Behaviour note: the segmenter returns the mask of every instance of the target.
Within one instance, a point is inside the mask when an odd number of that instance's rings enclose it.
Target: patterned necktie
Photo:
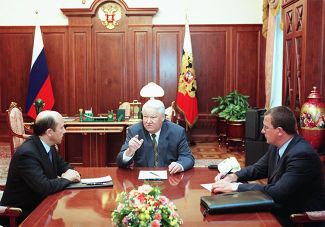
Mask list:
[[[156,134],[152,134],[152,139],[154,151],[154,167],[158,167],[158,145],[156,139]]]

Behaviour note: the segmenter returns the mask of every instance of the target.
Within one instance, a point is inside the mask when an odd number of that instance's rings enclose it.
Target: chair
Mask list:
[[[14,227],[17,226],[16,223],[16,219],[22,212],[22,210],[20,208],[4,206],[0,206],[0,216],[9,217],[10,227]],[[4,191],[0,191],[0,201],[2,196],[3,192]]]
[[[292,214],[290,217],[293,222],[297,227],[301,227],[308,223],[308,224],[320,222],[325,222],[325,210],[323,211],[315,211],[302,213],[296,214]]]
[[[21,108],[17,106],[17,103],[13,102],[12,101],[9,108],[7,111],[7,120],[9,131],[10,139],[11,153],[11,157],[15,151],[30,135],[25,133],[26,130],[26,132],[31,134],[32,130],[28,128],[24,125],[22,112]]]

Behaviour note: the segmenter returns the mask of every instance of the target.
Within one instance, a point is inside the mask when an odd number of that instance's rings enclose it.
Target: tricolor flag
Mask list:
[[[196,77],[193,63],[193,59],[191,41],[188,19],[186,16],[184,41],[182,58],[181,67],[178,84],[178,89],[176,101],[176,106],[179,111],[183,113],[187,126],[192,127],[197,120],[198,116],[198,105],[196,95],[197,86],[196,81]]]
[[[43,100],[45,104],[42,110],[51,110],[54,105],[54,97],[47,64],[46,59],[40,26],[38,24],[35,28],[34,42],[33,47],[32,61],[29,79],[29,84],[25,110],[29,116],[35,119],[36,117],[36,111],[34,105],[35,100],[39,98]]]

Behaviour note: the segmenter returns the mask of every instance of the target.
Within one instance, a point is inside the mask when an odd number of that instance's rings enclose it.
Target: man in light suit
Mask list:
[[[17,224],[27,217],[41,202],[45,197],[49,195],[64,189],[68,185],[72,182],[80,182],[80,175],[55,152],[55,145],[61,143],[65,131],[63,118],[58,112],[52,111],[43,111],[36,118],[34,126],[34,134],[25,141],[17,150],[14,154],[10,163],[6,186],[1,201],[1,205],[18,207],[22,209],[22,214],[19,218]]]
[[[268,151],[263,157],[254,164],[246,167],[235,173],[225,176],[225,173],[221,173],[216,176],[212,189],[214,193],[222,192],[260,190],[271,196],[278,206],[275,213],[284,226],[289,226],[292,224],[289,219],[289,215],[293,213],[299,213],[307,211],[325,210],[325,201],[324,178],[322,170],[322,164],[318,155],[308,142],[298,135],[296,129],[296,120],[293,112],[286,107],[281,106],[272,108],[265,113],[264,117],[262,133],[264,134],[268,144],[270,144]],[[268,178],[267,185],[242,183],[237,183],[256,180],[264,178]]]
[[[194,166],[194,159],[188,144],[184,128],[165,119],[165,106],[160,100],[152,99],[144,103],[142,110],[143,118],[142,122],[137,123],[129,128],[126,140],[121,149],[117,157],[117,166],[126,168],[131,166],[144,167],[168,167],[169,172],[172,174],[190,169]]]

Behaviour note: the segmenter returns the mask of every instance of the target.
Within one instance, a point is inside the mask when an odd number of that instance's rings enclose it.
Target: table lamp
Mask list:
[[[146,97],[152,99],[154,99],[156,97],[160,97],[164,96],[164,90],[160,86],[153,82],[149,82],[148,84],[143,87],[140,91],[140,96],[142,97]]]

